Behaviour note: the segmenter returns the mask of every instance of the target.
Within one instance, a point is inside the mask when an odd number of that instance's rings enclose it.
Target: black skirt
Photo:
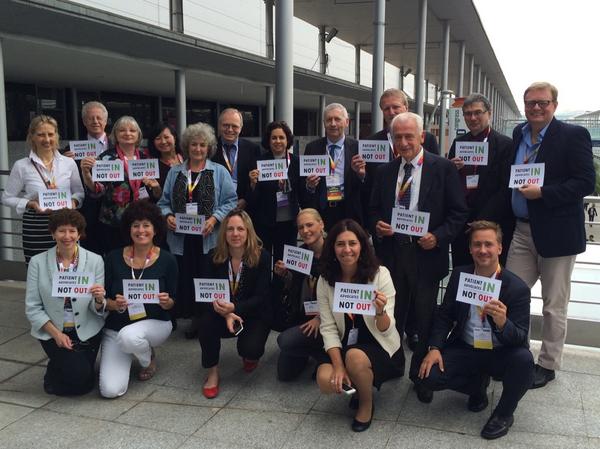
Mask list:
[[[55,246],[55,242],[52,237],[48,228],[50,214],[40,214],[28,208],[23,215],[22,222],[22,243],[25,260],[27,264],[34,255],[41,253]]]

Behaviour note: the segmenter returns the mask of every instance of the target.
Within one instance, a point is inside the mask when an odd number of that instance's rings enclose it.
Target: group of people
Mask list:
[[[424,131],[422,117],[408,111],[408,99],[400,89],[385,90],[380,101],[386,127],[368,139],[389,141],[389,163],[365,162],[357,141],[345,134],[350,119],[344,106],[334,102],[324,109],[325,136],[308,144],[303,154],[327,157],[328,176],[301,175],[299,156],[290,151],[295,139],[285,121],[268,123],[260,146],[240,137],[244,117],[236,109],[224,109],[218,119],[218,137],[211,126],[202,122],[188,126],[180,137],[170,125],[158,125],[148,139],[148,152],[140,148],[142,133],[134,117],[119,117],[106,139],[107,111],[100,102],[85,103],[81,114],[89,136],[103,151],[97,156],[74,162],[68,149],[60,151],[57,121],[48,116],[34,117],[27,136],[30,155],[14,164],[2,201],[23,215],[23,246],[28,268],[26,310],[35,336],[50,358],[43,385],[49,394],[83,394],[94,388],[94,363],[101,347],[99,385],[103,397],[118,397],[126,393],[132,361],[138,360],[138,379],[149,380],[158,369],[154,349],[166,340],[179,318],[193,318],[185,336],[199,339],[206,399],[220,394],[219,359],[221,338],[235,338],[245,372],[256,369],[271,329],[279,332],[278,380],[287,381],[297,378],[312,358],[317,364],[314,375],[322,393],[348,393],[355,415],[351,428],[358,432],[368,429],[374,414],[373,387],[379,388],[387,380],[403,376],[405,369],[404,333],[412,352],[408,373],[420,402],[432,402],[434,390],[451,389],[468,394],[467,408],[475,413],[487,408],[490,376],[503,380],[502,396],[480,434],[487,440],[507,434],[518,403],[528,389],[545,386],[559,369],[566,332],[566,314],[575,255],[585,250],[583,197],[593,191],[595,178],[589,132],[554,119],[558,92],[550,83],[534,83],[523,93],[527,122],[516,127],[511,140],[491,128],[492,107],[487,97],[474,92],[463,101],[463,116],[470,131],[454,140],[447,158],[440,155],[435,137]],[[373,285],[372,314],[337,312],[337,283]],[[536,365],[528,348],[530,289],[541,278],[543,309],[542,347]],[[56,298],[51,281],[57,271],[92,273],[94,281],[87,296]],[[467,275],[501,281],[500,294],[483,304],[467,304],[457,297]],[[511,166],[530,163],[544,164],[543,186],[531,184],[509,189]],[[196,301],[197,279],[226,280],[230,300]],[[158,284],[154,302],[141,304],[131,301],[126,292],[127,281],[144,279]],[[63,188],[71,192],[72,208],[53,211],[40,207],[40,191]],[[295,246],[299,235],[303,250],[313,255],[310,270],[296,270],[284,262],[284,245]],[[146,158],[159,159],[160,177],[130,180],[128,162]],[[94,181],[94,164],[106,160],[123,162],[124,181]],[[401,211],[427,216],[426,229],[418,235],[404,233],[395,223]],[[279,159],[285,162],[287,179],[261,181],[259,162]],[[462,142],[480,142],[488,161],[483,165],[470,165],[461,155]],[[180,214],[201,216],[202,231],[190,235],[179,227]],[[453,271],[440,306],[437,301],[440,281],[449,274],[451,246]]]

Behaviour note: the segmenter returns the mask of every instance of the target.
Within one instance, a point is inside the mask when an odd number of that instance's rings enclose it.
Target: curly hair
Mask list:
[[[63,208],[54,212],[49,216],[49,221],[48,228],[51,234],[52,234],[61,226],[67,225],[75,227],[80,235],[80,239],[84,239],[85,235],[86,221],[83,215],[74,209]]]
[[[205,123],[199,122],[188,126],[183,132],[181,138],[181,149],[183,154],[186,159],[189,159],[189,146],[193,140],[198,139],[208,146],[208,151],[207,158],[210,159],[214,156],[217,146],[217,141],[213,127]]]
[[[229,212],[224,219],[220,227],[216,245],[213,256],[213,262],[217,264],[221,264],[228,260],[229,256],[229,250],[226,238],[226,234],[228,222],[232,217],[236,216],[240,217],[246,228],[247,234],[247,238],[244,249],[243,262],[250,267],[254,267],[258,265],[263,245],[261,240],[256,233],[250,216],[242,209],[236,208]]]
[[[173,126],[166,123],[161,123],[156,125],[155,125],[147,137],[147,145],[148,153],[151,158],[161,158],[161,153],[155,145],[154,140],[166,129],[170,131],[174,138],[174,145],[176,154],[181,154],[179,147],[179,142],[178,137],[176,131]]]
[[[147,220],[151,222],[154,228],[155,235],[153,239],[153,243],[158,246],[162,243],[167,230],[166,221],[162,214],[160,209],[153,203],[147,199],[142,199],[133,202],[126,208],[122,216],[121,223],[121,231],[124,238],[130,246],[133,242],[131,238],[131,227],[134,221]]]
[[[282,129],[286,136],[287,144],[286,149],[288,149],[293,145],[294,141],[294,136],[288,124],[284,121],[273,121],[267,125],[261,141],[262,146],[267,150],[270,150],[270,144],[271,134],[273,130],[278,129]]]
[[[351,219],[343,219],[333,226],[329,232],[325,241],[320,261],[321,265],[321,276],[332,286],[341,279],[341,267],[335,255],[335,244],[338,237],[341,233],[348,231],[355,234],[361,246],[357,270],[352,281],[356,283],[367,283],[373,280],[379,268],[380,264],[369,241],[368,235],[362,227],[355,221]]]

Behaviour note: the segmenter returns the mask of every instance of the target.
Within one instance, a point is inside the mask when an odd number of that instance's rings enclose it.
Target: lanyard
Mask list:
[[[54,174],[54,171],[55,165],[53,161],[52,170],[50,173],[51,177],[47,178],[41,171],[39,167],[37,162],[35,162],[31,157],[30,160],[43,182],[47,189],[56,189],[57,187]]]
[[[485,322],[486,318],[484,313],[483,312],[483,308],[479,306],[476,306],[478,312],[480,316],[482,324]],[[499,278],[501,274],[501,267],[499,263],[498,264],[497,268],[493,276],[490,276],[495,279],[499,279]]]
[[[397,200],[399,204],[401,202],[400,201],[403,197],[413,181],[414,175],[413,176],[412,174],[402,186],[400,182],[398,182],[398,186],[399,190]],[[420,167],[423,163],[424,155],[422,154],[417,163],[417,167]]]
[[[56,261],[58,270],[61,272],[75,271],[77,270],[78,262],[79,251],[78,250],[78,246],[76,246],[75,249],[72,259],[68,267],[65,267],[60,259],[60,255],[57,248],[56,257]]]
[[[234,272],[232,264],[231,257],[229,260],[228,273],[230,286],[232,294],[235,296],[239,288],[241,275],[243,268],[243,261],[240,262],[240,265],[237,273]]]
[[[523,162],[524,164],[528,164],[530,160],[536,161],[535,160],[538,152],[541,145],[541,142],[539,142],[530,147],[531,150],[528,154],[527,147],[525,150],[525,156]]]
[[[192,202],[192,194],[194,190],[198,184],[201,177],[201,173],[198,173],[198,174],[194,183],[192,185],[192,174],[191,169],[188,169],[187,174],[187,182],[188,198],[189,202]]]
[[[231,163],[230,161],[224,146],[222,146],[222,152],[225,162],[230,173],[233,174],[234,169],[236,165],[237,159],[237,151],[239,151],[236,146],[232,144],[231,148],[236,148],[236,156]]]
[[[142,182],[141,180],[128,180],[129,185],[133,193],[134,200],[139,200],[139,190],[141,186]],[[123,161],[124,165],[124,170],[127,177],[128,175],[128,158],[121,149],[119,145],[116,145],[116,151],[119,158]],[[140,155],[139,148],[135,148],[134,156],[134,160],[140,159]]]
[[[335,160],[331,157],[331,155],[328,150],[328,154],[330,165],[330,175],[334,174],[336,167],[340,161],[343,154],[343,151],[340,151],[339,155],[337,156]],[[332,145],[336,145],[340,150],[342,150],[343,146],[340,146],[336,144],[332,144]],[[329,144],[328,147],[330,146]]]
[[[345,314],[347,315],[352,322],[352,329],[356,328],[355,327],[355,325],[354,314],[350,313]]]
[[[132,244],[132,250],[130,260],[131,275],[132,279],[137,280],[141,279],[146,268],[150,262],[152,254],[153,248],[153,246],[151,247],[146,256],[145,260],[144,265],[140,274],[137,278],[135,277],[134,268],[134,260],[135,256],[134,251],[134,247]]]

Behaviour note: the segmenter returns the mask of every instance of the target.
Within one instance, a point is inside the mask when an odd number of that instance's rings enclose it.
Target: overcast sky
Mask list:
[[[575,110],[600,110],[600,90],[597,85],[600,77],[600,60],[598,49],[600,42],[598,31],[600,20],[600,1],[594,0],[474,0],[475,4],[494,50],[518,105],[522,108],[522,92],[533,81],[545,80],[554,84],[559,92],[557,113]]]

